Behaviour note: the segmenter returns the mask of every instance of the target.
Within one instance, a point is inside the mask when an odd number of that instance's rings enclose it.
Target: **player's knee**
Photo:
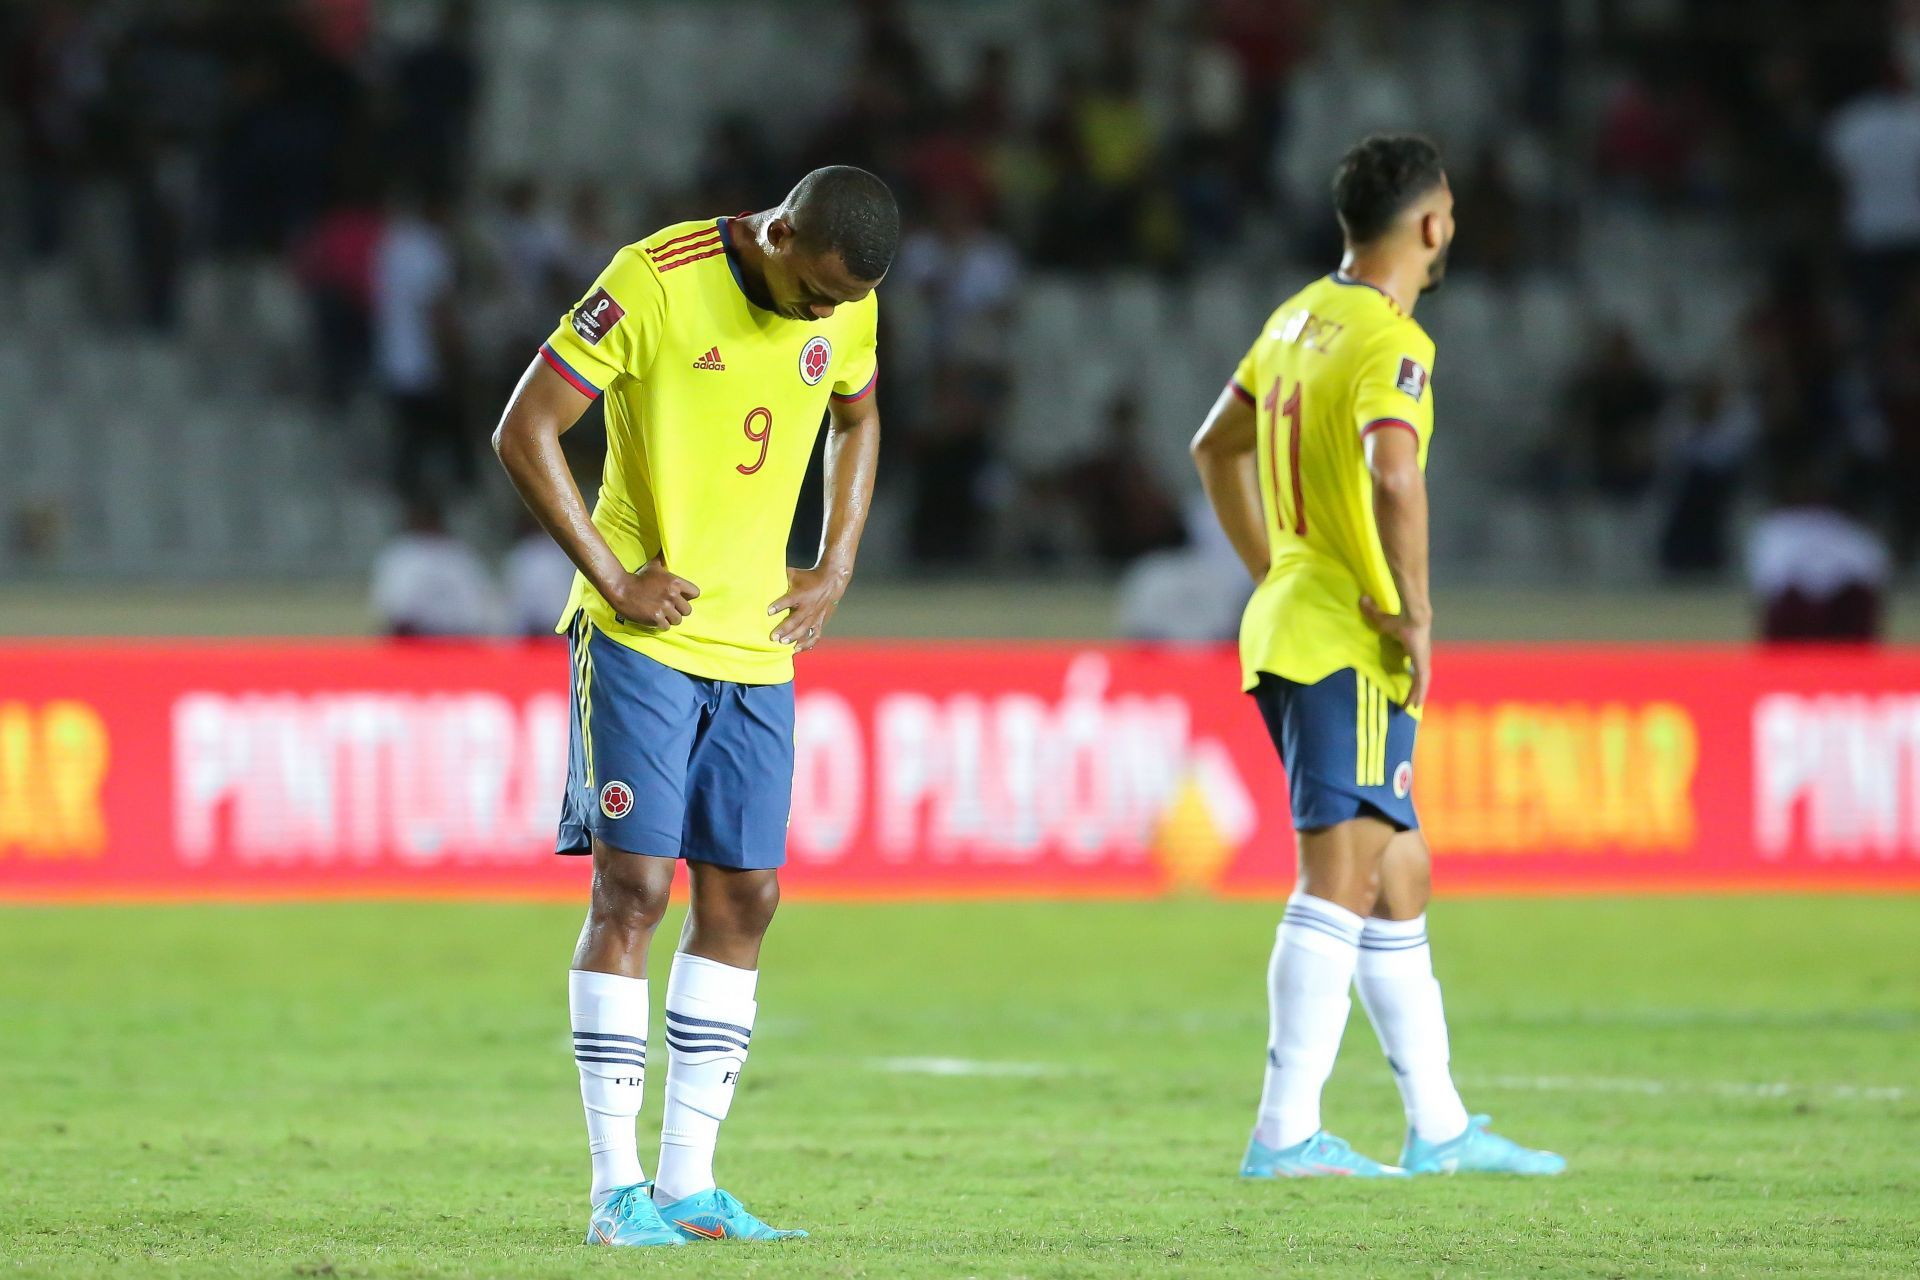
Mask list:
[[[1365,916],[1371,913],[1379,897],[1378,882],[1361,877],[1324,879],[1304,885],[1309,895],[1335,904],[1357,915]]]
[[[1303,868],[1299,888],[1307,894],[1336,904],[1362,915],[1369,914],[1383,892],[1381,870],[1377,860],[1357,857],[1343,857],[1323,860]]]
[[[628,934],[650,936],[664,915],[670,900],[670,880],[639,874],[622,874],[618,871],[604,868],[596,871],[592,897],[592,910],[603,926]]]
[[[718,928],[733,934],[753,936],[764,933],[770,925],[778,905],[780,893],[777,879],[770,875],[743,876],[726,883],[721,893],[706,895],[705,901],[695,904],[705,926]]]

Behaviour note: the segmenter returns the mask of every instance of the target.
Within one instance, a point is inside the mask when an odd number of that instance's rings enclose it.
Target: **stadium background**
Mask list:
[[[543,1040],[581,868],[544,856],[565,652],[537,634],[556,577],[483,442],[530,351],[618,245],[675,218],[769,206],[811,164],[863,163],[901,193],[909,235],[883,297],[883,481],[853,591],[803,680],[802,762],[787,931],[796,1054],[758,1054],[736,1159],[839,1227],[822,1272],[1064,1274],[1253,1268],[1276,1247],[1270,1205],[1221,1188],[1258,1056],[1263,935],[1290,877],[1283,785],[1221,648],[1243,597],[1239,568],[1199,510],[1184,444],[1267,310],[1337,254],[1325,175],[1365,130],[1417,127],[1444,145],[1461,206],[1452,273],[1418,313],[1438,344],[1434,527],[1440,678],[1418,765],[1443,897],[1614,893],[1559,903],[1493,896],[1435,914],[1466,1079],[1536,1127],[1561,1122],[1589,1180],[1559,1200],[1496,1190],[1409,1201],[1406,1237],[1337,1199],[1324,1234],[1283,1237],[1295,1263],[1509,1270],[1551,1238],[1566,1269],[1758,1268],[1757,1239],[1795,1239],[1779,1265],[1885,1274],[1912,1251],[1913,1128],[1920,830],[1920,373],[1920,5],[1678,1],[741,4],[53,0],[0,9],[0,897],[1,1020],[0,1077],[33,1102],[0,1125],[10,1195],[0,1263],[58,1275],[127,1268],[541,1273],[556,1267],[575,1173],[564,1060]],[[465,1154],[502,1175],[471,1253],[422,1223],[468,1186],[414,1187],[384,1171],[455,1124],[417,1038],[366,1042],[424,1010],[526,1040],[480,1101],[516,1117]],[[1113,1072],[1179,1006],[1193,1059],[1147,1095],[1112,1164],[1185,1162],[1128,1238],[1102,1236],[1070,1171],[1003,1169],[993,1119],[1009,1090],[1053,1152],[1142,1084]],[[954,1190],[1035,1204],[1081,1233],[1063,1251],[1033,1219],[957,1225],[933,1205]],[[865,1128],[775,1114],[781,1093],[832,1117],[835,1073],[885,1063]],[[318,1100],[329,1079],[399,1089],[416,1118],[385,1132]],[[208,1228],[208,1215],[260,1213],[259,1157],[310,1203],[256,1237]],[[245,1013],[289,1037],[263,1079],[224,1074]],[[897,1163],[909,1116],[933,1117],[955,1174]],[[125,1038],[70,1028],[59,1010],[87,1001],[132,1020]],[[76,1139],[134,1127],[153,1145],[104,1159]],[[820,1149],[897,1187],[877,1209],[858,1173],[819,1177]],[[594,412],[568,442],[589,493],[599,465]],[[960,979],[965,936],[999,939],[989,972]],[[123,1241],[87,1243],[80,1220],[133,1214]],[[1003,1042],[1059,1026],[1079,1037],[1051,1054]],[[1499,1244],[1461,1233],[1460,1206],[1498,1225]],[[1611,1134],[1645,1120],[1663,1128],[1626,1155]],[[804,498],[794,554],[807,556],[818,498]],[[400,1220],[348,1184],[373,1172]],[[1374,1070],[1371,1044],[1350,1044],[1343,1077]],[[76,1083],[63,1064],[92,1057],[107,1086]],[[1847,645],[1758,644],[1763,632]]]

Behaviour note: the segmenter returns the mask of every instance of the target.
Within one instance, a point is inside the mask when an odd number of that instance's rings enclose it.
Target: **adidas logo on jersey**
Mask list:
[[[693,368],[699,370],[713,370],[724,371],[726,367],[717,346],[709,348],[707,353],[692,363]]]

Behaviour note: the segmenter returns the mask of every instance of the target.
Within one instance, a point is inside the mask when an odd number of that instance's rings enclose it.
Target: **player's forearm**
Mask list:
[[[556,435],[538,430],[503,432],[495,434],[495,451],[526,507],[588,580],[601,589],[627,571],[591,519],[590,512],[572,476]]]
[[[1428,503],[1424,478],[1418,470],[1409,468],[1375,475],[1373,488],[1374,514],[1383,552],[1400,601],[1400,612],[1412,623],[1423,625],[1431,623],[1432,611],[1429,589]]]
[[[1208,500],[1228,540],[1256,582],[1263,580],[1269,570],[1270,550],[1257,473],[1257,423],[1251,396],[1235,382],[1224,386],[1189,447]]]
[[[1255,456],[1251,452],[1235,453],[1195,450],[1195,461],[1205,493],[1227,538],[1255,581],[1263,580],[1269,568],[1270,552],[1259,492]]]
[[[831,422],[824,457],[825,503],[826,509],[818,567],[832,571],[844,580],[851,576],[870,507],[877,469],[880,435],[878,414],[870,411],[858,417]]]

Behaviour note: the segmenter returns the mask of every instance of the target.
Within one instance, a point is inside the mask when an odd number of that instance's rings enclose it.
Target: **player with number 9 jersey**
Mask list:
[[[1233,375],[1232,390],[1258,412],[1257,471],[1268,525],[1269,567],[1243,616],[1240,644],[1245,688],[1253,689],[1263,671],[1309,686],[1340,670],[1351,667],[1405,706],[1411,682],[1404,651],[1368,625],[1356,602],[1365,594],[1391,614],[1401,607],[1375,526],[1372,482],[1364,457],[1366,436],[1381,429],[1412,432],[1423,470],[1435,417],[1430,381],[1436,347],[1423,328],[1387,294],[1336,271],[1306,286],[1274,311]]]
[[[569,971],[568,1004],[592,1167],[586,1244],[636,1247],[804,1236],[767,1225],[716,1183],[713,1158],[754,1033],[760,948],[778,903],[795,764],[794,656],[815,646],[849,583],[871,500],[879,446],[875,294],[899,246],[899,208],[883,180],[853,166],[827,166],[804,176],[777,209],[675,224],[621,250],[528,363],[493,440],[516,490],[579,571],[560,628],[570,634],[571,688],[567,769],[555,853],[593,857],[588,909]],[[649,1051],[649,950],[682,860],[688,864],[689,911],[666,985],[664,1026],[652,1038],[656,1062],[664,1041],[668,1063],[657,1170],[647,1178],[635,1136]],[[789,567],[786,555],[797,500],[824,419],[829,421],[820,555],[811,567]],[[595,399],[604,404],[608,451],[598,499],[590,514],[559,443]]]
[[[542,346],[541,356],[579,390],[604,401],[608,454],[592,522],[630,569],[662,554],[674,573],[701,585],[698,607],[677,626],[661,629],[622,618],[581,573],[558,629],[564,632],[581,610],[606,637],[689,675],[741,683],[774,684],[793,678],[793,647],[771,640],[766,605],[787,590],[785,555],[796,501],[830,397],[854,401],[871,394],[877,380],[877,295],[839,306],[824,320],[800,320],[759,309],[746,297],[733,247],[731,218],[671,225],[622,250]]]

